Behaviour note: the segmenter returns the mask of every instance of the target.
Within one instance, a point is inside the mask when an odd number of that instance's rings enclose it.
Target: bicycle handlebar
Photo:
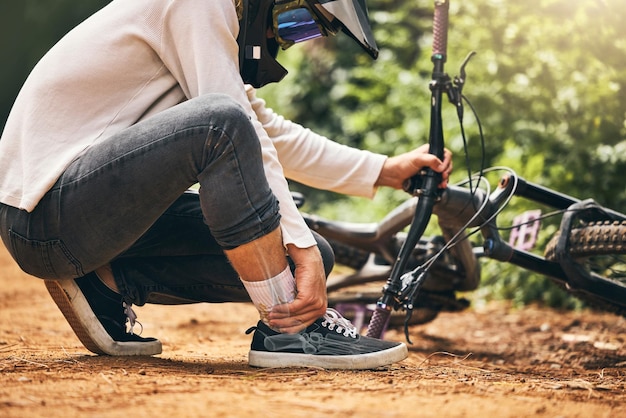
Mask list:
[[[407,261],[416,244],[424,232],[432,214],[433,207],[438,197],[438,186],[441,180],[441,175],[429,168],[412,178],[409,183],[404,185],[405,190],[409,188],[419,198],[415,213],[405,241],[402,246],[376,309],[372,316],[367,332],[367,336],[379,338],[384,331],[394,305],[401,302],[398,298],[401,292],[402,278]],[[449,78],[444,71],[444,67],[447,45],[448,13],[449,5],[448,0],[435,0],[435,8],[433,26],[433,79],[430,86],[432,95],[429,141],[429,152],[443,160],[444,148],[444,142],[442,125],[441,104],[443,93],[449,86]]]

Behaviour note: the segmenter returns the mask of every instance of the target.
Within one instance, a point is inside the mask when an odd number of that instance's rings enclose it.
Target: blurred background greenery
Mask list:
[[[4,126],[5,122],[14,100],[22,84],[32,68],[46,51],[74,26],[111,1],[109,0],[21,0],[0,2],[0,51],[3,63],[0,67],[0,131]]]
[[[626,29],[626,2],[619,0],[451,0],[447,70],[453,77],[467,54],[474,49],[477,53],[467,68],[467,84],[464,91],[477,110],[485,131],[486,143],[484,166],[508,165],[526,179],[580,198],[592,197],[604,205],[625,211],[626,193],[623,180],[626,169]],[[341,143],[392,155],[424,143],[428,136],[430,63],[433,0],[366,0],[381,56],[374,62],[344,35],[300,44],[279,54],[279,61],[290,70],[284,82],[261,89],[258,93],[278,112]],[[0,128],[21,85],[40,56],[72,27],[109,1],[99,0],[22,0],[0,4],[0,43],[3,59],[0,90]],[[517,303],[540,302],[555,306],[571,307],[576,305],[544,278],[502,264],[489,262],[485,266],[480,297],[510,299]],[[402,193],[382,190],[373,201],[345,197],[293,184],[293,188],[308,195],[305,210],[340,219],[374,221],[407,196]],[[465,127],[468,139],[470,167],[466,166],[460,132],[452,104],[444,108],[445,138],[455,155],[455,182],[478,170],[483,160],[476,121],[466,110]],[[510,216],[501,218],[504,225],[526,208],[514,201]]]

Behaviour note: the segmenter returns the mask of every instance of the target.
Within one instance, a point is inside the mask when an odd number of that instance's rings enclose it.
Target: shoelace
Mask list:
[[[134,329],[135,324],[139,324],[140,328],[140,333],[135,335],[141,335],[143,331],[143,327],[141,323],[137,321],[137,316],[132,307],[132,303],[128,304],[125,302],[123,302],[124,314],[126,315],[129,328],[127,332],[132,335],[135,334]]]
[[[326,327],[331,331],[336,329],[336,333],[342,333],[344,336],[349,337],[356,338],[358,334],[358,330],[350,321],[343,317],[342,317],[340,313],[334,309],[328,307],[323,319],[322,326]]]

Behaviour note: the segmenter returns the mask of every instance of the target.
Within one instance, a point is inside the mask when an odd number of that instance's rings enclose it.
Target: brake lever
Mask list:
[[[461,91],[466,79],[466,72],[465,68],[473,56],[477,54],[477,52],[475,51],[471,51],[466,57],[462,63],[460,67],[460,76],[454,77],[454,81],[455,87],[456,85],[459,90],[460,93]]]
[[[473,56],[476,55],[476,51],[471,51],[466,57],[462,63],[460,67],[460,75],[454,77],[453,84],[448,90],[448,95],[450,102],[456,106],[459,120],[462,120],[464,112],[463,105],[463,99],[462,91],[466,80],[467,74],[465,69],[467,65]]]

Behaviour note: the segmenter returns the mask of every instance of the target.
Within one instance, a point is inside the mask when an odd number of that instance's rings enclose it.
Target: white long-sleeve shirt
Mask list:
[[[0,202],[31,211],[74,159],[88,147],[140,121],[189,99],[210,93],[224,93],[235,99],[249,114],[261,143],[265,170],[269,184],[280,203],[281,221],[284,243],[304,248],[316,243],[291,199],[286,177],[316,187],[348,194],[370,197],[375,193],[374,184],[385,160],[384,156],[339,145],[277,115],[255,96],[255,89],[244,85],[239,74],[237,36],[239,27],[233,0],[114,0],[69,33],[46,54],[32,71],[20,92],[10,114],[0,141]]]

